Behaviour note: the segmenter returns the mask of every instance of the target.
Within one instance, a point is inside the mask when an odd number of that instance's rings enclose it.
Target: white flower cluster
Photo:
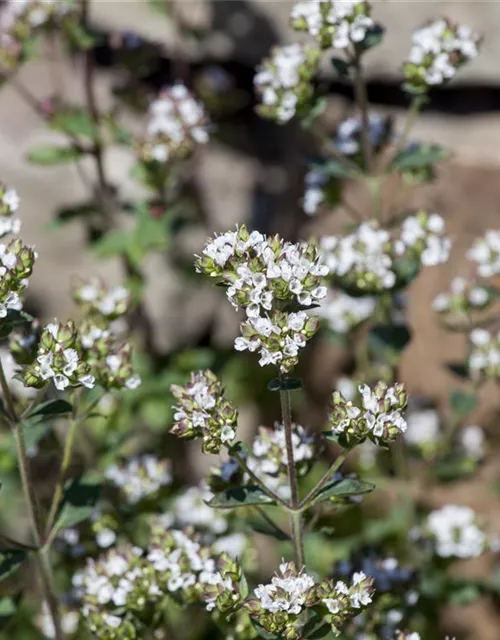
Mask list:
[[[100,278],[92,278],[75,286],[73,294],[75,300],[82,308],[85,313],[99,315],[109,320],[114,319],[125,314],[129,309],[131,301],[131,294],[127,289],[120,285],[110,287],[106,287]]]
[[[395,640],[421,640],[421,637],[419,633],[415,632],[405,632],[397,631],[396,633]]]
[[[123,465],[112,465],[106,469],[105,474],[106,479],[120,489],[128,503],[134,504],[145,498],[157,493],[162,487],[170,485],[172,481],[169,461],[165,460],[158,460],[156,456],[146,454],[139,457],[133,458],[128,461]]]
[[[352,579],[352,583],[350,587],[344,582],[339,580],[335,584],[333,589],[328,598],[324,598],[323,602],[327,608],[330,614],[336,615],[343,612],[346,608],[346,598],[348,598],[349,606],[356,610],[366,606],[372,602],[373,584],[362,571],[353,574]]]
[[[62,17],[70,13],[76,9],[78,5],[78,0],[8,0],[2,8],[0,24],[1,30],[13,30],[16,34],[23,30],[23,26],[33,29],[43,26],[54,18]]]
[[[283,124],[289,121],[311,100],[313,93],[311,79],[317,71],[320,52],[316,47],[296,43],[286,46],[273,48],[271,58],[264,60],[254,77],[254,83],[255,89],[261,101],[258,111],[264,117],[275,119],[278,123]]]
[[[441,293],[433,301],[433,309],[439,313],[458,312],[466,312],[473,308],[484,308],[488,303],[490,299],[490,295],[487,289],[479,285],[468,283],[464,278],[458,277],[452,280],[450,288],[450,293]]]
[[[425,529],[434,539],[436,552],[440,557],[449,558],[453,557],[464,558],[478,557],[484,551],[487,545],[487,538],[484,532],[478,526],[476,515],[469,507],[449,504],[430,513],[427,519]]]
[[[209,532],[217,536],[228,530],[228,522],[223,510],[216,510],[212,508],[207,504],[214,495],[204,482],[199,486],[193,486],[183,490],[175,499],[171,505],[168,512],[160,516],[159,520],[166,529],[171,527],[182,528],[191,527],[198,531]]]
[[[352,401],[347,401],[339,391],[334,391],[332,411],[329,418],[332,431],[337,437],[342,445],[348,447],[360,443],[369,438],[376,444],[385,444],[394,440],[407,430],[407,423],[401,412],[407,405],[407,395],[402,384],[396,384],[390,387],[380,381],[372,391],[367,385],[360,385],[358,389],[361,399],[361,406],[354,405]]]
[[[32,247],[24,245],[18,237],[5,244],[0,244],[0,318],[6,317],[9,310],[20,310],[22,306],[20,295],[28,285],[28,279],[31,274],[38,255]]]
[[[488,278],[500,273],[500,231],[492,230],[488,230],[485,234],[483,238],[478,239],[466,254],[468,259],[476,263],[477,267],[477,272],[480,277]]]
[[[300,616],[309,609],[313,609],[322,615],[325,621],[331,624],[333,634],[338,635],[349,619],[360,612],[360,610],[372,602],[373,581],[361,572],[354,574],[350,588],[345,582],[326,580],[319,584],[315,583],[314,579],[303,571],[297,572],[294,563],[282,563],[268,585],[260,584],[254,591],[256,600],[251,600],[246,604],[249,612],[265,630],[285,638],[297,640],[302,637],[304,620]]]
[[[146,137],[138,143],[137,150],[140,157],[145,160],[165,163],[171,160],[189,156],[198,144],[206,144],[209,140],[207,116],[201,103],[196,100],[184,85],[178,84],[172,87],[163,89],[156,100],[151,103],[149,113]]]
[[[237,582],[240,576],[240,571],[235,561],[228,555],[224,553],[218,555],[212,547],[202,546],[196,538],[180,531],[164,531],[161,522],[155,530],[154,528],[147,560],[159,575],[158,579],[163,588],[170,593],[180,596],[184,602],[192,603],[203,599],[208,612],[216,608],[229,609],[239,599]]]
[[[363,43],[369,31],[375,27],[375,23],[371,17],[371,8],[366,0],[309,0],[296,3],[291,12],[291,22],[294,29],[301,31],[306,31],[316,38],[323,48],[332,47],[339,49],[346,49],[353,45],[359,45]]]
[[[460,446],[467,456],[475,460],[481,460],[485,454],[485,437],[483,429],[476,425],[469,425],[464,427],[460,430],[459,437]]]
[[[406,218],[402,225],[399,238],[392,238],[390,232],[381,228],[376,221],[364,222],[352,233],[345,237],[325,236],[320,239],[320,245],[331,275],[344,288],[374,293],[393,288],[397,283],[401,266],[404,261],[412,261],[418,269],[420,265],[434,266],[447,261],[452,241],[443,235],[444,225],[442,218],[437,214],[420,213]]]
[[[472,31],[469,27],[462,25],[455,25],[445,18],[441,18],[424,26],[413,33],[412,40],[412,46],[408,59],[404,64],[403,70],[407,82],[415,88],[424,90],[428,86],[433,86],[442,84],[454,77],[458,69],[464,64],[478,55],[479,38]]]
[[[42,334],[35,363],[26,369],[24,376],[24,381],[27,386],[42,388],[48,381],[52,380],[56,388],[61,391],[70,386],[83,386],[89,388],[94,388],[95,378],[90,373],[90,368],[79,352],[80,348],[79,339],[74,325],[71,321],[63,325],[55,321],[45,326]]]
[[[357,117],[349,117],[342,121],[338,126],[333,141],[334,146],[343,154],[347,156],[355,156],[360,153],[362,143],[361,139],[363,126],[361,118]],[[388,131],[387,128],[387,119],[377,114],[369,114],[369,138],[374,149],[379,149],[386,140]]]
[[[468,365],[471,375],[476,379],[482,377],[496,379],[500,378],[500,331],[495,334],[491,334],[488,330],[481,328],[476,328],[470,332],[469,337],[471,348],[468,360]]]
[[[299,351],[316,332],[318,325],[318,318],[309,316],[305,311],[286,311],[287,307],[311,306],[326,297],[327,289],[322,283],[328,272],[316,247],[306,244],[294,244],[282,241],[278,236],[267,238],[258,232],[249,233],[242,225],[237,230],[220,235],[209,241],[196,263],[196,270],[216,279],[227,288],[227,296],[234,308],[245,307],[247,320],[241,324],[241,336],[235,340],[235,349],[240,350],[259,351],[261,357],[259,362],[261,366],[272,364],[278,365],[282,373],[287,373],[297,364]]]
[[[119,628],[124,638],[132,638],[136,635],[127,635],[132,624],[120,616],[108,612],[107,608],[112,610],[123,608],[131,611],[141,607],[141,602],[156,603],[163,595],[155,573],[147,570],[148,565],[143,556],[143,551],[137,547],[126,547],[122,549],[113,549],[97,560],[88,559],[85,569],[73,576],[73,585],[81,596],[83,601],[82,614],[96,638],[108,638],[111,631]]]
[[[337,289],[332,290],[330,289],[326,299],[322,303],[317,312],[319,316],[325,319],[328,327],[332,331],[342,334],[349,332],[371,317],[375,310],[376,304],[376,298],[367,296],[357,297],[352,297]]]
[[[274,428],[260,426],[253,442],[250,454],[247,460],[248,467],[271,489],[287,500],[290,496],[290,489],[287,477],[287,469],[288,459],[286,447],[285,432],[283,425],[275,422]],[[292,424],[292,442],[295,466],[298,474],[303,475],[308,471],[313,461],[315,451],[314,442],[301,425]]]
[[[169,433],[188,439],[202,438],[202,451],[210,453],[219,453],[223,446],[230,446],[236,438],[236,432],[238,413],[233,406],[225,397],[222,385],[215,374],[209,370],[192,373],[189,381],[184,387],[177,385],[171,385],[171,391],[178,404],[174,408],[174,424]]]
[[[15,189],[6,187],[0,183],[0,238],[1,238],[9,234],[19,234],[21,227],[21,221],[13,216],[19,208],[20,201],[19,197]]]
[[[396,251],[404,255],[409,252],[416,251],[420,258],[421,263],[425,266],[434,266],[445,263],[448,260],[451,247],[451,239],[444,235],[444,222],[442,217],[436,213],[426,214],[420,213],[414,216],[407,217],[402,224],[401,231],[401,242],[397,244]]]
[[[409,410],[406,417],[407,425],[407,429],[405,433],[405,439],[409,444],[424,450],[429,449],[433,450],[438,441],[440,432],[440,422],[439,415],[435,409],[422,409],[420,410]]]
[[[302,201],[302,206],[305,213],[310,216],[316,215],[320,206],[326,199],[325,188],[329,181],[329,175],[318,165],[308,171],[305,176],[305,186],[304,195]]]
[[[306,607],[306,599],[315,584],[314,578],[303,572],[297,573],[294,566],[289,563],[282,563],[279,568],[279,572],[271,579],[271,583],[266,585],[260,584],[254,591],[256,597],[260,602],[261,609],[272,613],[285,612],[291,615],[298,616]]]

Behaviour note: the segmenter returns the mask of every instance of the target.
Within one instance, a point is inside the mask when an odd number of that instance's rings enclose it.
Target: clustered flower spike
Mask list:
[[[468,259],[476,263],[478,276],[485,278],[491,277],[500,273],[500,231],[492,230],[488,230],[482,238],[478,239],[466,254]]]
[[[166,460],[158,460],[154,455],[142,455],[142,456],[131,459],[122,465],[112,465],[106,469],[105,474],[106,479],[119,488],[128,503],[134,504],[157,493],[163,487],[170,485],[172,481],[172,476],[170,472],[170,463]]]
[[[106,389],[125,389],[134,390],[142,383],[139,375],[135,373],[132,361],[132,345],[122,336],[118,332],[119,327],[116,321],[129,311],[131,304],[131,295],[123,286],[106,287],[100,279],[94,278],[87,281],[79,283],[75,286],[73,296],[85,314],[85,318],[78,327],[84,358],[89,365],[97,383]]]
[[[1,238],[9,234],[18,234],[21,227],[21,221],[13,216],[18,210],[20,202],[19,197],[15,189],[6,187],[0,183],[0,238]]]
[[[38,354],[34,363],[27,368],[24,373],[24,382],[26,386],[40,388],[52,379],[57,390],[63,390],[70,386],[74,387],[83,386],[89,388],[94,388],[95,380],[86,361],[81,356],[82,349],[77,331],[72,321],[63,324],[56,321],[47,325],[43,330],[38,348]]]
[[[337,150],[347,156],[356,156],[361,153],[362,145],[362,135],[363,125],[361,117],[348,117],[339,123],[332,141]],[[377,114],[370,114],[368,122],[369,128],[369,136],[373,150],[377,151],[388,142],[388,137],[391,132],[390,122],[388,119]]]
[[[23,59],[25,42],[42,30],[59,24],[61,20],[71,19],[78,15],[77,12],[79,4],[78,0],[7,0],[2,6],[0,17],[0,73],[5,73],[13,71]]]
[[[217,535],[225,533],[228,528],[227,512],[223,510],[215,510],[207,504],[214,496],[205,482],[198,486],[192,486],[185,489],[176,497],[170,507],[168,512],[159,516],[158,522],[162,524],[165,528],[184,528],[188,527],[204,533],[205,538],[208,534]]]
[[[296,308],[314,306],[327,295],[327,288],[321,283],[328,272],[316,247],[305,243],[295,244],[285,242],[277,236],[267,238],[257,231],[249,233],[244,225],[236,230],[217,236],[209,241],[196,263],[196,270],[216,279],[218,283],[227,287],[227,297],[235,308],[244,307],[248,319],[240,325],[242,336],[236,339],[235,348],[240,351],[247,350],[260,353],[259,365],[276,364],[282,373],[287,373],[297,364],[299,351],[315,333],[318,327],[318,318]]]
[[[157,98],[151,103],[149,113],[149,120],[145,137],[137,145],[137,152],[140,158],[146,161],[154,161],[160,163],[166,163],[173,160],[186,158],[192,154],[198,145],[207,143],[209,139],[208,128],[208,119],[202,104],[196,100],[184,85],[178,84],[168,88],[163,89]]]
[[[228,612],[237,607],[241,600],[239,589],[241,578],[241,570],[237,563],[225,553],[219,554],[211,547],[202,545],[195,535],[174,530],[165,532],[164,528],[160,521],[158,528],[154,528],[147,559],[158,576],[158,582],[163,592],[169,593],[182,603],[193,603],[203,601],[208,612],[216,610]]]
[[[421,212],[406,218],[402,225],[399,237],[382,228],[376,221],[364,222],[352,233],[345,237],[325,236],[320,239],[320,246],[331,276],[343,288],[373,294],[392,289],[403,279],[407,277],[409,263],[413,264],[416,272],[422,266],[433,266],[447,262],[451,246],[451,240],[444,236],[444,224],[440,215]]]
[[[332,632],[337,636],[348,621],[372,601],[373,581],[361,573],[354,574],[351,587],[340,581],[335,583],[328,579],[317,585],[313,578],[304,572],[298,572],[293,563],[283,563],[269,584],[258,586],[254,591],[255,598],[246,602],[244,606],[259,625],[266,631],[290,640],[298,640],[303,637],[303,628],[306,623],[309,610],[322,615],[323,619],[332,626]]]
[[[485,288],[476,284],[468,282],[463,278],[457,277],[452,280],[449,293],[440,293],[434,300],[432,305],[434,310],[439,313],[448,314],[466,314],[475,309],[483,309],[490,302],[490,292]]]
[[[22,303],[19,296],[28,285],[28,278],[31,276],[34,264],[38,256],[32,247],[24,245],[20,239],[17,238],[12,240],[7,244],[0,244],[0,318],[5,317],[9,309],[18,310],[22,309]]]
[[[500,330],[494,334],[483,328],[476,328],[470,332],[469,337],[471,348],[468,359],[468,366],[471,376],[475,379],[479,379],[484,378],[496,380],[500,379]]]
[[[326,326],[332,331],[342,334],[350,332],[366,320],[371,317],[375,310],[376,304],[376,298],[367,296],[352,297],[337,289],[330,289],[327,297],[320,307],[317,312],[320,317],[324,318]]]
[[[274,120],[281,124],[288,122],[299,112],[303,111],[310,103],[313,96],[313,88],[311,81],[318,70],[320,51],[315,46],[296,44],[273,48],[271,57],[263,61],[254,78],[254,85],[261,102],[258,108],[259,115]]]
[[[430,513],[425,524],[424,531],[433,539],[436,555],[445,558],[455,557],[460,558],[470,558],[480,556],[485,550],[488,543],[487,536],[479,527],[476,515],[469,507],[449,504]]]
[[[91,278],[90,280],[78,283],[74,288],[73,293],[73,297],[82,310],[86,315],[101,316],[108,320],[113,320],[124,315],[129,311],[131,303],[131,295],[129,291],[122,286],[118,285],[107,288],[100,278]]]
[[[361,398],[361,402],[359,406],[351,401],[347,401],[340,391],[334,391],[333,396],[332,410],[329,419],[333,434],[337,437],[341,445],[348,448],[361,443],[368,438],[378,445],[385,445],[394,440],[406,431],[407,425],[402,413],[407,404],[408,397],[403,385],[398,383],[391,387],[380,381],[372,391],[366,384],[358,387]]]
[[[480,39],[469,27],[455,24],[445,18],[440,18],[415,31],[412,37],[412,46],[407,60],[402,67],[408,89],[413,92],[425,92],[431,86],[441,85],[454,77],[459,69],[466,63],[477,56]]]
[[[271,489],[286,500],[290,498],[290,490],[287,478],[287,465],[288,461],[284,426],[277,422],[273,428],[260,426],[253,442],[247,461],[248,467]],[[315,451],[314,441],[301,425],[292,424],[292,443],[297,474],[303,476],[308,472],[313,462]]]
[[[352,46],[362,46],[367,36],[376,25],[371,16],[371,6],[364,0],[309,0],[296,3],[291,12],[291,23],[293,28],[298,31],[305,31],[314,37],[323,48],[332,47],[338,49],[347,49]]]
[[[236,435],[238,412],[225,397],[222,385],[215,374],[209,370],[191,374],[190,380],[184,387],[177,385],[171,385],[171,391],[178,403],[174,408],[174,424],[170,432],[180,437],[192,439],[202,438],[202,451],[209,453],[219,453],[224,445],[229,446],[234,442]]]

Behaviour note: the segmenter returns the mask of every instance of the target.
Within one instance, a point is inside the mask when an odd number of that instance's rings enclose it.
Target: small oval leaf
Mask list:
[[[264,490],[257,486],[251,485],[231,488],[217,494],[206,503],[213,508],[228,509],[257,505],[271,505],[276,503],[272,497],[267,494]]]

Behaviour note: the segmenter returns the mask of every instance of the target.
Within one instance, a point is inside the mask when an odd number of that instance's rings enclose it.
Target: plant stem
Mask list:
[[[330,479],[333,474],[340,468],[350,452],[350,448],[342,452],[330,466],[329,468],[318,483],[303,500],[299,503],[299,509],[303,511],[307,510],[312,502],[318,495]]]
[[[299,500],[298,483],[295,463],[294,458],[290,391],[288,390],[280,390],[280,396],[283,428],[284,426],[287,461],[288,478],[291,496],[290,505],[291,506],[290,519],[296,568],[300,571],[305,565],[305,560],[302,521],[302,514],[298,511],[299,505]]]
[[[68,471],[71,461],[75,439],[79,422],[74,416],[70,423],[64,446],[63,456],[58,479],[54,492],[49,512],[46,528],[46,535],[49,535],[54,525],[60,504],[63,495],[64,485],[66,481]]]
[[[353,61],[354,62],[355,78],[354,85],[356,100],[360,110],[361,114],[362,127],[361,131],[362,147],[365,173],[370,173],[372,157],[373,150],[370,136],[369,107],[365,82],[363,76],[363,72],[360,55],[356,54]]]
[[[58,604],[50,562],[47,550],[43,549],[43,530],[33,482],[31,478],[22,421],[18,418],[15,408],[13,398],[8,385],[3,367],[0,360],[0,385],[2,389],[4,398],[10,414],[10,418],[16,443],[18,463],[23,492],[28,508],[32,532],[36,548],[33,552],[37,562],[42,597],[47,604],[55,632],[55,640],[63,640]]]

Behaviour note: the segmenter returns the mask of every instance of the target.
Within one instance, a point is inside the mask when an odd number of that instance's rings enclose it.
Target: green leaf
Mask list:
[[[288,390],[288,391],[297,390],[302,388],[302,378],[275,378],[269,382],[267,386],[268,390],[274,392]]]
[[[470,583],[460,585],[459,587],[452,590],[448,597],[448,602],[453,605],[458,606],[464,606],[472,604],[480,597],[481,593],[479,588],[476,584]]]
[[[66,489],[64,493],[61,510],[55,526],[57,530],[71,527],[88,518],[94,510],[100,494],[101,484],[94,481],[86,480],[74,479]]]
[[[396,282],[392,290],[397,291],[405,288],[416,278],[420,271],[421,265],[419,261],[405,258],[394,261],[394,271],[396,275]]]
[[[102,258],[107,258],[126,253],[128,250],[131,243],[131,239],[128,232],[117,230],[118,231],[109,232],[94,244],[94,248],[98,256]]]
[[[469,457],[454,457],[437,460],[432,469],[432,472],[435,478],[442,482],[449,482],[470,477],[477,469],[478,465],[478,461]]]
[[[45,402],[38,405],[28,414],[27,418],[31,418],[37,416],[50,417],[70,413],[73,409],[72,404],[63,399],[54,399]]]
[[[318,116],[322,114],[325,110],[327,106],[327,100],[325,96],[320,96],[305,116],[301,121],[301,127],[306,130],[310,128],[314,123]]]
[[[63,21],[64,30],[71,43],[79,49],[84,50],[90,49],[97,44],[97,39],[86,30],[78,21],[72,20]]]
[[[327,174],[333,177],[342,179],[349,178],[355,178],[357,174],[354,170],[341,161],[335,160],[330,160],[324,164],[321,164],[318,169]],[[312,169],[315,169],[314,165],[312,165]]]
[[[12,331],[16,327],[21,325],[30,323],[33,321],[33,317],[23,311],[12,310],[8,310],[6,317],[0,320],[0,338],[4,338],[8,336]]]
[[[73,147],[61,146],[41,146],[28,151],[27,159],[30,163],[45,166],[51,166],[73,162],[79,158],[82,154],[79,150]]]
[[[10,617],[16,613],[17,607],[15,602],[12,598],[8,597],[4,597],[0,599],[0,618]]]
[[[0,552],[0,581],[4,580],[17,570],[26,559],[28,554],[25,551],[16,549],[4,550]]]
[[[417,169],[426,167],[443,160],[449,157],[450,153],[446,150],[436,145],[422,145],[410,146],[396,154],[389,167],[390,171],[404,171]]]
[[[312,501],[311,506],[328,500],[339,498],[345,498],[351,496],[364,494],[372,492],[375,488],[375,485],[355,478],[345,478],[338,480],[334,480],[328,483]]]
[[[96,138],[97,132],[96,126],[85,110],[80,107],[65,107],[55,114],[50,123],[52,129],[74,136],[81,136],[93,140]]]
[[[311,630],[310,634],[303,636],[308,640],[319,640],[327,636],[332,630],[331,624],[325,623],[321,626]]]
[[[253,519],[248,521],[250,528],[254,531],[258,533],[275,539],[281,541],[290,541],[290,536],[287,534],[275,524],[263,519]]]
[[[331,59],[332,65],[339,76],[344,79],[349,77],[350,64],[345,60],[341,58],[335,57]]]
[[[44,436],[51,430],[51,424],[45,421],[41,415],[30,420],[23,420],[23,426],[26,448],[30,449],[37,446]]]
[[[366,35],[362,42],[356,45],[359,50],[364,51],[379,45],[382,41],[384,35],[385,29],[380,25],[375,25],[367,31]]]
[[[465,379],[469,379],[469,371],[467,363],[456,362],[446,363],[446,368],[459,378]]]
[[[459,390],[455,390],[450,393],[449,400],[452,412],[456,418],[460,420],[464,418],[475,409],[478,403],[478,399],[475,393]]]
[[[231,488],[215,495],[207,504],[213,508],[230,509],[240,507],[244,507],[256,505],[272,505],[276,502],[265,492],[260,487],[251,485],[246,486]]]
[[[96,203],[92,201],[69,207],[64,207],[58,210],[56,214],[56,219],[46,225],[51,229],[60,229],[64,224],[75,221],[75,220],[87,218],[98,212],[98,207]]]
[[[408,327],[401,325],[377,325],[370,330],[368,339],[370,348],[373,352],[375,356],[391,365],[395,365],[400,361],[403,351],[411,339],[411,332]]]

